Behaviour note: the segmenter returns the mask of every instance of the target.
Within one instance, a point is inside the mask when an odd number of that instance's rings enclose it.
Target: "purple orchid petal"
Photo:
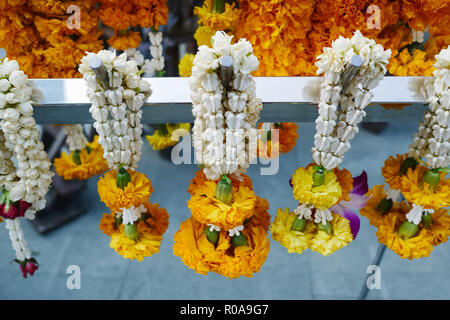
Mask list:
[[[360,220],[357,214],[350,210],[339,204],[336,205],[330,208],[330,211],[334,212],[345,218],[350,221],[350,226],[353,237],[353,239],[355,239],[359,231],[360,227]]]
[[[363,195],[359,195],[351,192],[350,197],[350,201],[341,200],[338,204],[342,206],[345,208],[353,210],[360,209],[362,209],[366,204],[369,198],[369,197]]]
[[[292,176],[289,180],[289,183],[292,188],[293,188],[292,180]]]
[[[367,174],[363,169],[363,172],[358,176],[353,178],[353,189],[351,192],[355,194],[362,195],[366,194],[368,191]]]

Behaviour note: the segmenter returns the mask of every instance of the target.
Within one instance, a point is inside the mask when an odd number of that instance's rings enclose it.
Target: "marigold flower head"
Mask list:
[[[332,227],[332,233],[329,235],[326,231],[319,230],[313,239],[311,239],[310,250],[318,252],[325,256],[329,255],[342,248],[346,246],[353,241],[353,236],[351,232],[349,220],[346,219],[337,214],[333,214],[333,220],[330,222]]]
[[[236,278],[241,276],[252,277],[253,273],[258,272],[265,260],[270,249],[270,242],[267,236],[267,228],[264,227],[269,224],[270,218],[262,201],[258,207],[262,210],[256,210],[253,216],[245,225],[243,232],[247,239],[249,245],[232,248],[230,238],[227,231],[221,230],[219,236],[218,242],[215,246],[208,241],[204,232],[207,225],[200,223],[192,217],[181,223],[180,228],[176,233],[174,237],[175,242],[173,248],[175,255],[180,257],[185,265],[199,273],[206,275],[210,271],[218,273],[229,278]],[[259,224],[262,220],[263,224]]]
[[[407,157],[407,154],[397,154],[396,157],[392,156],[385,160],[384,165],[381,169],[382,174],[385,179],[385,181],[391,189],[397,189],[397,190],[401,188],[401,179],[402,175],[400,171],[401,166]],[[408,171],[413,169],[411,167]]]
[[[141,42],[141,37],[139,32],[129,31],[127,30],[124,35],[118,34],[121,32],[116,32],[116,34],[112,37],[107,40],[108,44],[112,46],[114,49],[119,50],[125,50],[131,48],[138,48]]]
[[[343,168],[344,169],[334,168],[333,171],[335,174],[341,188],[342,195],[339,201],[341,200],[350,201],[350,194],[353,188],[353,178],[351,174],[347,169]]]
[[[205,45],[211,47],[211,37],[214,36],[217,31],[207,26],[199,26],[194,34],[194,37],[197,43],[197,46],[200,46]]]
[[[198,190],[200,190],[200,186],[203,186],[207,180],[202,168],[201,170],[196,171],[193,180],[192,178],[189,185],[187,191],[192,195]],[[253,190],[252,182],[250,178],[246,175],[245,174],[241,174],[239,178],[233,176],[233,175],[229,176],[230,179],[233,187],[235,188],[239,188],[240,186],[244,186],[249,188],[249,189]],[[219,179],[214,182],[218,183],[220,179]]]
[[[129,208],[132,206],[138,207],[147,201],[153,191],[153,188],[150,181],[145,174],[129,170],[129,173],[131,177],[131,181],[123,190],[116,185],[116,180],[117,170],[111,170],[105,174],[104,178],[100,178],[98,182],[98,191],[100,198],[112,212],[120,212],[122,208]]]
[[[190,77],[192,73],[193,59],[194,61],[195,55],[196,54],[186,53],[180,61],[178,66],[179,74],[180,77]]]
[[[391,58],[388,67],[388,71],[392,74],[398,76],[432,76],[433,72],[435,69],[433,65],[435,62],[434,58],[427,59],[425,52],[419,49],[415,49],[413,55],[411,56],[407,48],[404,48],[400,53],[400,54]]]
[[[167,124],[166,127],[168,132],[167,135],[160,135],[159,130],[155,130],[154,135],[146,135],[146,139],[148,140],[150,146],[152,146],[154,150],[161,150],[177,144],[179,141],[180,136],[190,133],[190,123],[182,123],[180,124]]]
[[[450,179],[446,179],[446,172],[440,172],[440,181],[436,189],[433,190],[427,183],[423,183],[422,179],[425,173],[428,169],[423,166],[418,166],[415,171],[409,170],[401,179],[401,191],[407,201],[423,207],[427,209],[436,209],[450,207]]]
[[[386,193],[383,185],[374,185],[367,194],[368,197],[370,197],[368,201],[364,207],[360,210],[360,214],[368,218],[370,224],[376,227],[381,223],[383,219],[383,215],[377,211],[377,207],[382,200],[386,198]]]
[[[154,254],[158,252],[163,235],[167,229],[169,223],[168,221],[169,217],[167,212],[164,208],[160,208],[158,204],[153,204],[149,202],[145,202],[144,205],[147,210],[145,217],[136,222],[139,236],[139,240],[135,241],[128,238],[124,232],[124,224],[117,225],[115,220],[113,214],[104,214],[99,225],[100,230],[111,237],[110,247],[126,258],[141,261],[146,257]]]
[[[314,170],[313,166],[306,167],[308,168],[301,167],[296,170],[292,178],[293,192],[294,198],[303,204],[309,204],[319,209],[325,209],[329,208],[338,202],[342,195],[342,189],[336,175],[333,171],[325,171],[324,174],[325,178],[323,184],[313,188],[313,176]]]
[[[316,224],[310,221],[306,222],[305,228],[302,232],[293,230],[291,230],[292,225],[296,217],[295,212],[290,212],[288,208],[283,209],[277,209],[277,214],[274,221],[271,225],[270,230],[272,234],[272,238],[276,241],[280,242],[281,245],[286,248],[289,253],[295,252],[301,254],[305,250],[309,248],[311,241],[316,234],[317,230]]]
[[[199,17],[198,23],[202,25],[206,26],[213,30],[218,31],[224,31],[226,32],[234,28],[238,21],[240,16],[241,10],[237,8],[235,3],[230,4],[226,3],[225,5],[224,12],[219,13],[213,11],[213,0],[204,0],[202,7],[194,7],[194,14]]]
[[[203,184],[198,186],[194,191],[194,193],[188,202],[188,206],[190,209],[193,217],[198,221],[205,224],[213,224],[223,229],[228,230],[243,224],[245,219],[250,218],[254,213],[257,198],[252,190],[246,186],[233,187],[233,195],[231,204],[227,204],[221,201],[216,198],[216,191],[217,183],[213,181],[207,181]]]

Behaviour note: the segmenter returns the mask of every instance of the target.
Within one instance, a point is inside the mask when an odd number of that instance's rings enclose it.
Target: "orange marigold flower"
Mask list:
[[[386,198],[386,193],[383,185],[374,185],[368,192],[366,195],[369,199],[365,206],[360,210],[360,214],[364,216],[369,219],[369,223],[377,228],[382,222],[384,215],[377,210],[377,206],[379,205],[380,201]],[[393,209],[389,210],[393,212]]]
[[[382,174],[385,179],[385,181],[391,189],[397,189],[397,190],[401,188],[401,180],[402,176],[400,170],[402,164],[408,156],[407,154],[397,154],[396,157],[392,156],[385,160],[384,165],[381,169]],[[408,171],[412,170],[411,167]]]
[[[244,220],[252,216],[253,215],[256,202],[256,197],[253,190],[245,186],[233,187],[233,192],[232,201],[229,205],[221,201],[216,198],[216,189],[217,183],[213,181],[206,181],[204,184],[200,185],[194,189],[194,193],[188,203],[188,205],[194,218],[200,222],[206,224],[213,224],[223,229],[228,230],[243,224]]]
[[[196,192],[195,191],[199,189],[200,185],[204,185],[207,180],[202,168],[201,170],[196,171],[195,176],[190,182],[189,186],[187,191],[192,195]],[[239,186],[245,186],[249,188],[249,189],[253,189],[251,180],[247,175],[243,174],[241,174],[240,179],[237,179],[237,178],[233,176],[229,176],[230,179],[234,188],[239,188]],[[221,179],[219,179],[215,181],[217,182]]]
[[[446,179],[446,172],[440,172],[440,181],[436,189],[430,188],[429,184],[423,182],[422,180],[425,173],[428,169],[423,166],[418,166],[415,171],[409,170],[401,179],[401,190],[405,198],[408,202],[416,204],[428,209],[436,209],[450,207],[450,179]]]
[[[111,170],[105,174],[104,178],[100,178],[98,182],[98,191],[100,198],[112,212],[117,212],[121,211],[121,208],[129,208],[133,206],[137,207],[146,202],[153,191],[153,188],[150,181],[145,174],[129,170],[131,181],[123,190],[117,187],[116,180],[117,170]]]
[[[129,31],[127,30],[123,36],[121,33],[123,31],[117,31],[115,35],[107,40],[108,44],[110,44],[114,49],[119,50],[125,50],[129,48],[138,48],[141,42],[141,37],[139,32]]]
[[[117,231],[118,228],[117,228],[113,213],[111,214],[104,213],[100,221],[99,228],[103,233],[109,236],[115,231]]]
[[[399,76],[432,76],[432,74],[435,69],[433,66],[436,60],[432,59],[427,59],[425,52],[419,49],[415,49],[412,57],[406,48],[401,51],[399,55],[391,58],[388,66],[388,70],[391,74]]]
[[[252,277],[253,273],[257,273],[265,260],[270,249],[270,242],[267,236],[267,227],[270,217],[266,211],[255,210],[255,214],[245,225],[243,232],[248,241],[248,246],[243,246],[232,248],[228,232],[221,230],[219,236],[216,246],[210,243],[206,237],[203,230],[208,226],[197,221],[192,217],[181,223],[180,228],[176,233],[174,237],[175,242],[173,248],[175,255],[180,257],[185,265],[199,273],[206,275],[210,271],[218,273],[229,278],[236,278],[241,276]],[[258,224],[263,221],[263,225]]]
[[[258,153],[259,157],[268,158],[274,158],[278,157],[280,151],[282,153],[287,153],[291,151],[296,144],[298,137],[298,125],[295,123],[280,123],[275,125],[275,129],[278,129],[278,142],[274,145],[273,140],[261,139],[258,140]],[[263,127],[261,122],[258,127],[260,129]],[[272,144],[274,147],[272,149]]]
[[[350,201],[350,194],[353,189],[353,178],[351,174],[347,169],[343,168],[344,169],[334,168],[333,170],[339,183],[341,187],[342,193],[342,195],[339,201],[343,200],[348,201]]]

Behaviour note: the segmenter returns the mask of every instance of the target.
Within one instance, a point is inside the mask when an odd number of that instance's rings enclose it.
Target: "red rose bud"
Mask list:
[[[32,276],[33,276],[34,272],[39,268],[37,261],[33,258],[31,258],[24,261],[20,261],[16,260],[14,261],[17,262],[24,278],[28,278],[27,277],[28,274]]]
[[[24,216],[26,211],[31,205],[31,204],[25,201],[21,200],[12,203],[8,201],[6,204],[1,204],[0,207],[0,216],[1,216],[8,219],[13,219]]]

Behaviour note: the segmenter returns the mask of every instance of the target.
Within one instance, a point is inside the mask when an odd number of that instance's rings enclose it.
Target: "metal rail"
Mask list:
[[[261,122],[314,122],[317,116],[315,104],[305,93],[305,88],[313,81],[317,80],[317,77],[256,77],[257,96],[263,100],[264,107],[261,113]],[[37,124],[58,124],[91,123],[94,121],[89,112],[90,103],[86,95],[86,87],[83,79],[32,79],[37,87],[43,91],[44,99],[34,106],[34,114]],[[386,77],[374,91],[373,105],[366,108],[367,115],[363,121],[368,122],[416,122],[421,120],[425,108],[420,105],[426,102],[419,99],[408,89],[410,81],[416,77]],[[169,123],[192,122],[193,118],[191,108],[190,92],[188,78],[167,78],[145,78],[151,85],[153,93],[143,107],[142,123]],[[375,104],[417,104],[400,110],[387,110]]]

